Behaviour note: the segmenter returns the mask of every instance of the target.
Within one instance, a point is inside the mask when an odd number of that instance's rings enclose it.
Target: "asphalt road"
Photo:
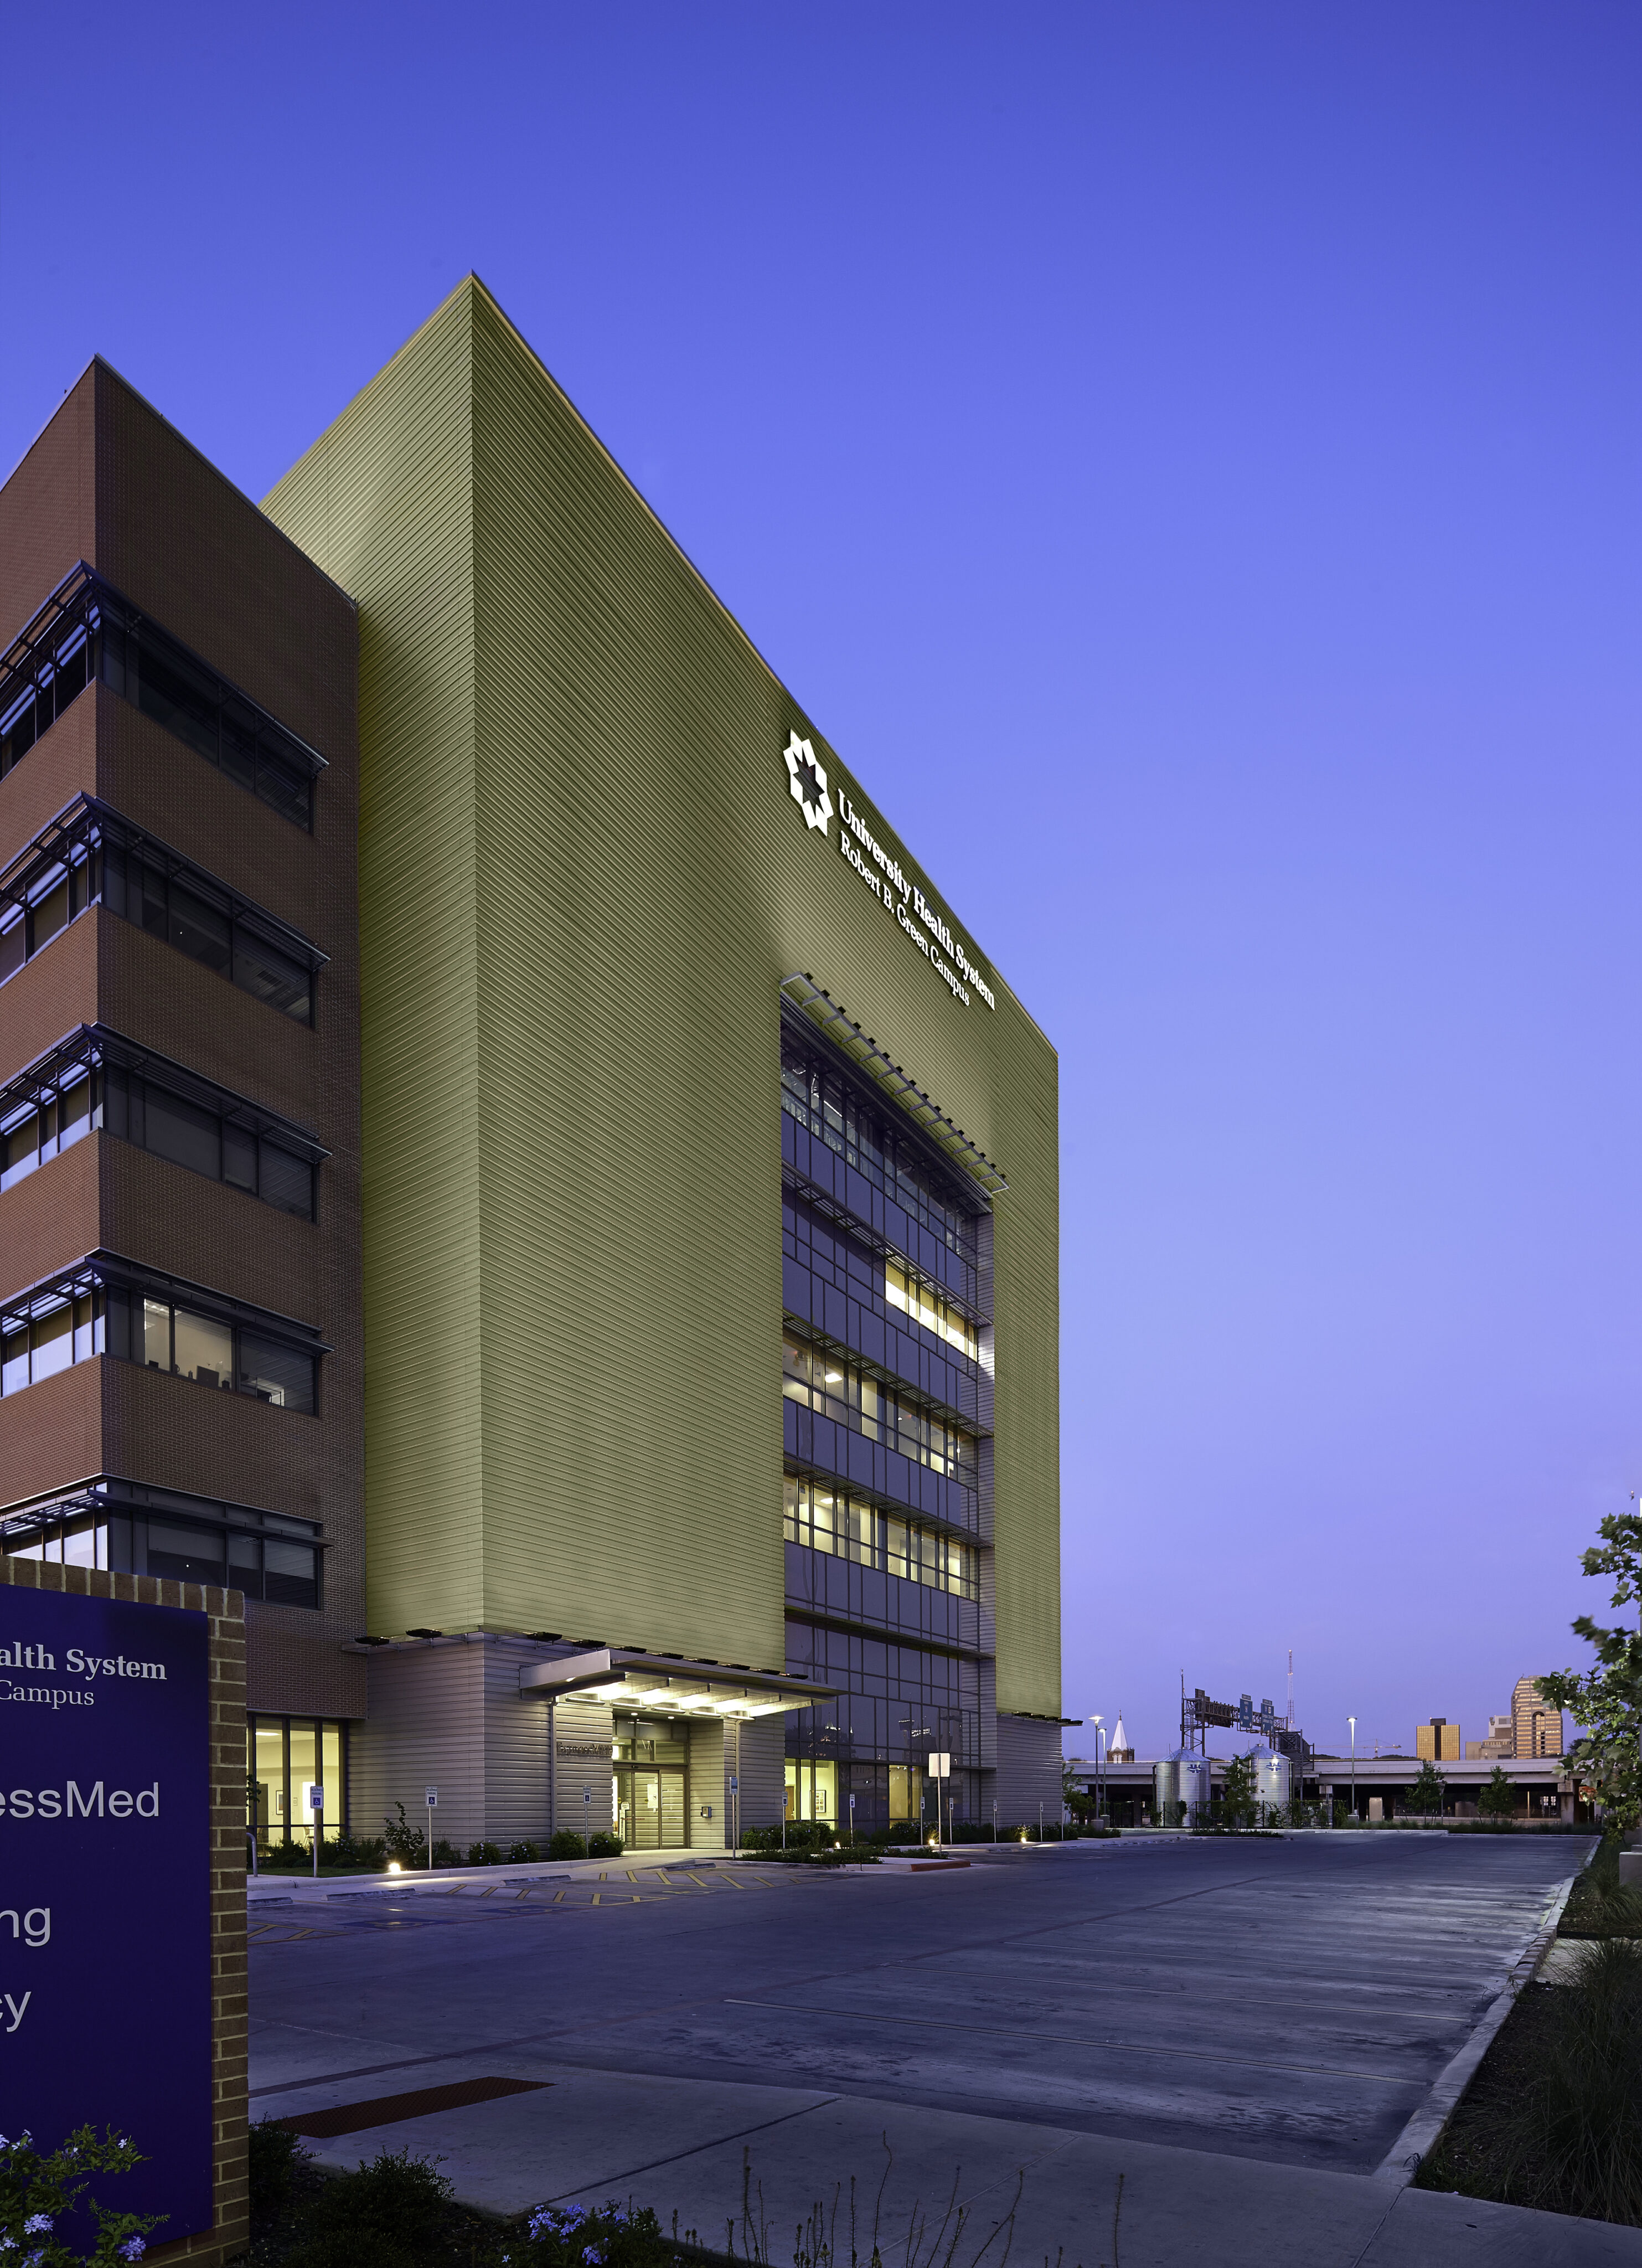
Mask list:
[[[769,1867],[655,1873],[613,1861],[603,1881],[431,1892],[259,1914],[252,1962],[252,2111],[276,2115],[299,2085],[345,2079],[348,2099],[439,2083],[446,2063],[490,2053],[515,2073],[551,2066],[828,2091],[1344,2172],[1374,2167],[1489,2001],[1586,1845],[1577,1840],[1367,1835],[1020,1851],[951,1874],[837,1876]]]

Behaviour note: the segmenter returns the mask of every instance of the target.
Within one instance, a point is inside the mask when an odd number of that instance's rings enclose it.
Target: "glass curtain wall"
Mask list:
[[[855,1822],[858,1831],[865,1835],[885,1827],[918,1829],[923,1814],[924,1774],[920,1768],[904,1765],[858,1764],[790,1756],[785,1761],[785,1816],[789,1822],[814,1822],[833,1826],[842,1834],[850,1827],[850,1795],[856,1795]]]

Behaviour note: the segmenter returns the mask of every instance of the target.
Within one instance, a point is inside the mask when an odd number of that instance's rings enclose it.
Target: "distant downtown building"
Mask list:
[[[1057,1068],[1053,1049],[953,911],[476,281],[466,280],[257,509],[103,363],[92,364],[0,493],[0,606],[18,637],[0,664],[1,1541],[7,1550],[242,1587],[250,1616],[249,1776],[263,1837],[301,1836],[316,1787],[328,1824],[368,1832],[438,1786],[438,1828],[459,1845],[615,1823],[636,1845],[719,1845],[740,1825],[788,1815],[867,1825],[929,1815],[928,1756],[949,1755],[956,1816],[1025,1818],[1059,1796]]]
[[[1544,1698],[1535,1680],[1524,1676],[1517,1681],[1512,1693],[1511,1713],[1514,1753],[1518,1757],[1561,1756],[1565,1747],[1563,1719],[1560,1710]]]

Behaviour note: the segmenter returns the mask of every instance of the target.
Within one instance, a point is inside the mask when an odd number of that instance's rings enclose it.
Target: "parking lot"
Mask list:
[[[1490,2000],[1587,1845],[1576,1838],[1511,1839],[1368,1834],[999,1851],[952,1874],[837,1874],[753,1865],[658,1872],[618,1861],[576,1883],[504,1881],[259,1911],[253,1960],[253,2115],[417,2088],[475,2072],[637,2077],[799,2091],[792,2100],[860,2097],[1307,2167],[1366,2173],[1378,2163]],[[652,2124],[601,2153],[600,2178],[655,2161],[666,2136]],[[413,2140],[422,2118],[382,2138]]]

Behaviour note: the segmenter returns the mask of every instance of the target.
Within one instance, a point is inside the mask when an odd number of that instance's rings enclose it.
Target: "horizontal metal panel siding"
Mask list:
[[[424,550],[449,517],[434,451],[392,463],[394,419],[374,394],[441,399],[462,328],[472,379],[474,760],[469,814],[476,1050],[396,978],[394,1029],[367,1036],[367,1077],[387,1087],[386,1056],[445,1090],[453,1061],[475,1073],[473,1146],[460,1153],[478,1195],[483,1314],[481,1373],[444,1368],[444,1339],[468,1314],[417,1319],[442,1344],[401,1391],[430,1395],[444,1415],[416,1414],[384,1383],[370,1439],[372,1503],[409,1525],[428,1497],[413,1440],[482,1433],[482,1617],[493,1626],[556,1628],[765,1665],[781,1660],[778,982],[809,970],[1011,1175],[996,1229],[998,1697],[1018,1707],[1059,1710],[1056,1067],[1052,1049],[1000,983],[998,1012],[960,1005],[839,853],[836,821],[825,837],[806,829],[780,758],[790,729],[806,734],[878,836],[933,899],[938,895],[477,284],[464,284],[269,501],[269,507],[361,601],[368,683],[374,638],[401,640],[409,601],[372,563],[385,547]],[[366,1237],[371,1363],[407,1354],[416,1334],[401,1314],[384,1338],[390,1248],[397,1300],[420,1280],[409,1248],[447,1225],[420,1207],[445,1184],[367,1157],[367,1204],[391,1216]],[[427,771],[447,758],[373,716],[366,732],[366,838],[379,833],[372,777],[412,806],[443,788]],[[402,1551],[371,1595],[448,1627],[460,1609],[422,1602]],[[321,537],[353,495],[355,560]],[[414,1447],[383,1439],[382,1418],[402,1411]],[[403,1141],[409,1116],[379,1108],[376,1125]],[[384,973],[375,893],[364,894]]]
[[[747,1085],[747,996],[763,961],[756,907],[731,902],[706,912],[690,844],[696,753],[725,696],[674,615],[694,600],[690,578],[556,389],[487,302],[474,301],[480,865],[506,868],[511,886],[486,897],[481,939],[488,1613],[514,1622],[547,1610],[615,1640],[774,1666],[782,1660],[778,1419],[773,1374],[779,1313],[778,1170],[768,1037],[762,1080]]]
[[[999,1713],[997,1719],[997,1795],[1000,1826],[1036,1824],[1041,1812],[1045,1825],[1060,1822],[1062,1798],[1061,1729],[1058,1725]]]
[[[749,1720],[741,1727],[739,1756],[740,1802],[739,1822],[743,1836],[750,1828],[778,1825],[784,1808],[784,1719],[777,1716]],[[729,1831],[733,1832],[736,1818],[727,1785],[730,1771],[736,1769],[737,1758],[733,1732],[726,1732],[725,1800],[722,1815]]]
[[[266,500],[268,512],[360,603],[362,780],[360,835],[364,1143],[364,1263],[366,1354],[367,1614],[372,1630],[475,1625],[484,1620],[478,1140],[470,328],[462,304],[449,301]]]
[[[368,1718],[350,1734],[350,1817],[356,1835],[381,1835],[385,1821],[402,1801],[409,1826],[425,1826],[424,1787],[433,1784],[439,1791],[434,1832],[462,1848],[485,1833],[486,1758],[483,1648],[453,1645],[375,1653],[369,1659]]]

